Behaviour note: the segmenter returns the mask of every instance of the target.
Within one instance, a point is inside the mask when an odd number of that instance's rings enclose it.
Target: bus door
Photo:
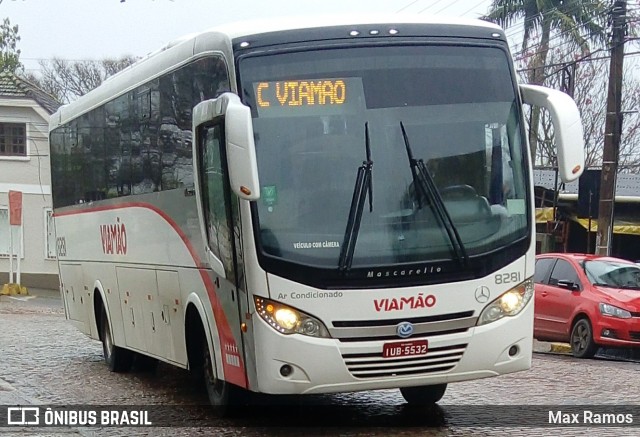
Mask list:
[[[217,99],[204,102],[194,108],[194,155],[198,178],[196,189],[199,206],[201,226],[203,230],[207,260],[210,267],[215,295],[210,297],[220,337],[222,350],[222,360],[225,366],[225,379],[233,383],[235,378],[226,374],[230,371],[235,374],[241,369],[245,372],[247,363],[252,363],[247,358],[241,324],[245,321],[243,316],[249,313],[249,302],[244,275],[243,253],[241,249],[239,199],[244,198],[252,201],[245,191],[252,189],[243,185],[244,191],[232,188],[236,181],[232,169],[239,159],[246,167],[247,163],[241,153],[229,152],[229,142],[233,140],[233,132],[229,133],[229,118],[233,119],[237,116],[227,114],[230,98],[238,108],[244,108],[237,96],[227,93]],[[245,121],[247,114],[250,123],[250,115],[242,110]],[[252,147],[254,168],[255,168],[255,151]],[[238,132],[238,127],[231,126],[231,131]],[[250,130],[250,124],[244,127]]]

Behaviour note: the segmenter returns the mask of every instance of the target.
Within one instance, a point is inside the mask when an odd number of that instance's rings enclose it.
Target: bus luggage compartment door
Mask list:
[[[88,322],[92,307],[88,293],[85,293],[82,266],[79,264],[60,264],[60,273],[62,280],[62,292],[67,318],[72,321],[80,323],[75,324],[82,333],[89,334],[89,326]]]

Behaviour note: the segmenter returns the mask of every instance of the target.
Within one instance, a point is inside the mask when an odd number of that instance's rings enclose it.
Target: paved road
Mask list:
[[[43,293],[38,297],[26,299],[0,296],[0,405],[123,405],[155,406],[167,422],[182,423],[183,427],[122,428],[78,427],[30,429],[0,427],[0,435],[86,436],[119,435],[244,435],[377,435],[428,436],[505,435],[582,435],[590,430],[584,427],[545,427],[548,406],[556,410],[593,408],[595,412],[604,411],[602,405],[636,404],[632,419],[640,425],[640,392],[635,389],[639,364],[601,359],[577,360],[567,355],[535,353],[532,370],[490,379],[452,384],[438,407],[429,411],[409,409],[396,389],[306,398],[268,398],[271,408],[250,408],[240,415],[218,420],[208,409],[189,405],[207,403],[204,394],[195,390],[187,372],[161,363],[155,374],[136,372],[121,374],[111,374],[103,363],[101,344],[86,337],[65,321],[61,302],[56,294]],[[600,435],[619,435],[640,434],[640,428],[601,427],[590,431]],[[535,405],[543,406],[541,417]],[[534,425],[525,421],[530,416]]]

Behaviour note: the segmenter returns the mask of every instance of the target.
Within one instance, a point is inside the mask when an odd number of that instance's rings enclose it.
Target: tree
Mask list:
[[[522,52],[523,57],[533,56],[533,67],[529,72],[528,83],[541,85],[544,81],[546,63],[553,31],[557,32],[556,39],[579,48],[584,56],[589,53],[591,43],[601,44],[606,41],[607,34],[605,29],[608,10],[605,1],[595,0],[492,0],[489,12],[484,19],[494,22],[505,28],[510,27],[513,23],[522,21],[524,31],[522,43]],[[539,108],[533,108],[531,112],[530,134],[529,139],[532,157],[536,158],[537,140],[537,131],[539,123],[540,112]],[[530,51],[530,42],[538,31],[540,31],[539,43],[534,50]]]
[[[20,39],[18,32],[18,25],[11,26],[9,18],[4,18],[3,22],[0,26],[0,71],[6,71],[15,72],[21,65],[19,60],[20,52],[17,48],[17,44]]]
[[[606,107],[608,76],[608,59],[605,55],[602,59],[587,58],[577,63],[575,71],[575,85],[573,97],[580,111],[584,130],[585,152],[585,168],[594,168],[601,167],[604,147]],[[638,173],[640,169],[640,116],[635,112],[640,104],[640,80],[633,73],[633,68],[628,68],[624,74],[623,83],[624,94],[622,104],[622,111],[624,115],[619,156],[619,171]],[[555,150],[553,146],[553,128],[548,111],[541,111],[541,128],[538,132],[538,148],[535,163],[547,167],[553,166],[555,158]],[[561,88],[561,68],[556,66],[554,71],[550,73],[543,84],[553,88]],[[572,55],[559,49],[552,52],[550,59],[554,65],[561,65],[572,59]]]
[[[47,61],[39,61],[41,69],[39,76],[28,74],[26,78],[63,103],[68,103],[96,88],[106,79],[134,63],[138,58],[127,56],[119,59],[112,59],[77,61],[70,61],[58,58]]]

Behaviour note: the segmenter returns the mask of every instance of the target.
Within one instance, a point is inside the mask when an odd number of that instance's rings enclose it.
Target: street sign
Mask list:
[[[9,191],[9,199],[10,225],[15,225],[19,226],[22,222],[22,192],[18,191]]]
[[[21,253],[22,227],[22,191],[14,191],[10,190],[8,194],[9,196],[9,233],[10,239],[9,268],[9,280],[10,284],[13,284],[14,271],[13,268],[14,247],[13,230],[13,226],[17,226],[21,235],[18,240],[18,248],[16,257],[17,261],[16,283],[19,287],[21,278],[20,271],[20,266],[22,254]]]

